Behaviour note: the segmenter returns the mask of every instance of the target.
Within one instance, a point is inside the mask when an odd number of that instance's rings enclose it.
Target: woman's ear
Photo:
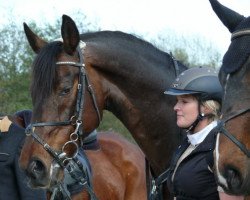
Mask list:
[[[206,115],[207,114],[209,114],[213,111],[211,109],[206,106],[202,105],[201,106],[200,110],[201,112],[202,113]]]

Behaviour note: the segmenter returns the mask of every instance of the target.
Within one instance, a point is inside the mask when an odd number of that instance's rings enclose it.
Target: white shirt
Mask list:
[[[204,128],[198,132],[193,134],[187,134],[188,139],[190,143],[194,146],[195,146],[201,143],[206,137],[213,128],[217,126],[217,121],[214,121],[212,122]]]

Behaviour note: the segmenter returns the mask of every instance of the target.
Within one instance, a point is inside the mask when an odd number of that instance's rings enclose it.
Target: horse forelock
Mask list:
[[[62,51],[62,43],[60,42],[51,42],[44,46],[37,55],[32,65],[33,70],[31,86],[31,94],[33,102],[39,102],[49,97],[51,94],[55,85],[56,79],[56,60],[58,56]]]
[[[233,73],[239,70],[243,66],[247,59],[250,55],[250,35],[244,35],[246,36],[237,37],[234,39],[232,41],[226,53],[223,58],[223,61],[221,69],[224,72],[228,74],[231,73]],[[236,27],[236,31],[250,29],[250,17],[246,18]]]

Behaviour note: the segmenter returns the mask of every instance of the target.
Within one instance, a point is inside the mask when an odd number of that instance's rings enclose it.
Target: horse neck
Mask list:
[[[122,122],[132,135],[135,140],[145,154],[156,174],[158,174],[167,168],[174,150],[179,142],[180,138],[178,133],[179,130],[176,125],[175,114],[173,110],[174,101],[169,101],[165,98],[161,97],[161,95],[156,95],[144,93],[137,92],[135,96],[125,96],[123,91],[118,90],[112,91],[111,89],[106,105],[109,105],[105,108],[112,112]]]
[[[105,109],[111,111],[126,127],[130,132],[137,143],[145,154],[156,174],[158,174],[165,170],[169,164],[171,156],[179,141],[178,130],[176,126],[175,115],[173,108],[175,102],[174,98],[167,97],[163,93],[167,87],[175,79],[175,71],[172,59],[169,56],[163,55],[156,60],[148,59],[150,56],[145,56],[144,59],[138,61],[132,60],[128,61],[127,58],[122,58],[121,56],[112,62],[102,62],[106,64],[101,66],[94,65],[96,69],[101,74],[102,78],[106,80],[105,89],[107,96],[105,105],[107,105]]]

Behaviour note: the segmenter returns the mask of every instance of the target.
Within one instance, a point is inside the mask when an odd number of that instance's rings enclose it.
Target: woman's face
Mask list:
[[[177,125],[181,128],[187,128],[191,126],[192,124],[196,119],[198,115],[198,103],[197,99],[194,96],[190,95],[179,95],[181,96],[177,96],[177,102],[175,106],[174,107],[174,111],[176,112],[177,116]]]

